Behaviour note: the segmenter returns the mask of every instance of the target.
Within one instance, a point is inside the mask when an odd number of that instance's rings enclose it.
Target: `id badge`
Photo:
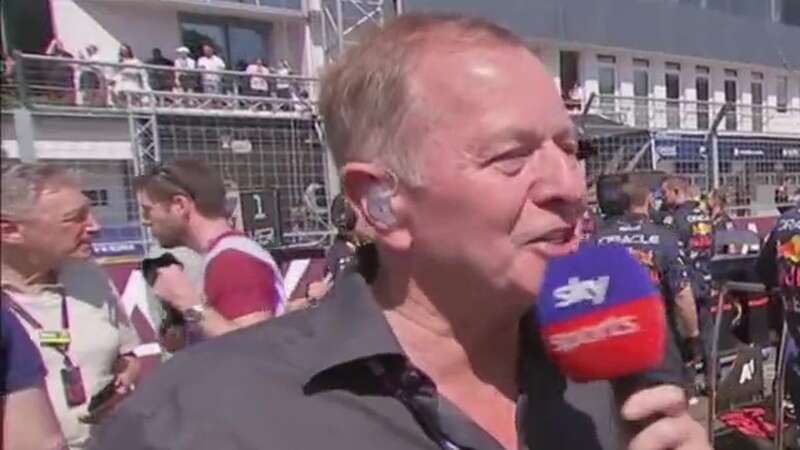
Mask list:
[[[68,346],[71,342],[71,337],[68,330],[41,330],[39,333],[39,341],[41,346],[52,347],[63,347]]]
[[[73,407],[81,405],[85,403],[87,399],[81,372],[79,367],[75,366],[65,368],[61,369],[61,373],[62,383],[64,388],[66,400],[69,407]]]

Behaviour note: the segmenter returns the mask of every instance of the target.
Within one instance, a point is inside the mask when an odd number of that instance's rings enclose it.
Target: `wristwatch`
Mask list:
[[[190,307],[184,310],[182,314],[186,322],[192,324],[196,324],[200,322],[204,319],[206,310],[206,304],[198,304]]]

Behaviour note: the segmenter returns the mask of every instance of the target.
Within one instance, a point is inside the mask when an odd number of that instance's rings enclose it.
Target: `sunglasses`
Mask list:
[[[185,183],[181,179],[173,170],[165,166],[156,166],[149,176],[158,177],[176,187],[182,191],[191,198],[194,199],[196,194],[194,190]]]

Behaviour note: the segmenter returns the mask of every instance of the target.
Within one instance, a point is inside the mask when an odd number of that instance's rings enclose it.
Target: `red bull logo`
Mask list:
[[[642,250],[631,248],[629,248],[631,255],[641,263],[646,269],[651,279],[655,284],[659,284],[661,281],[661,277],[657,269],[656,265],[654,252],[651,250]]]
[[[795,264],[800,263],[800,235],[795,235],[788,241],[780,245],[779,249],[781,257]]]
[[[712,224],[705,222],[700,222],[702,223],[697,223],[693,225],[693,234],[703,236],[712,234],[713,229]]]

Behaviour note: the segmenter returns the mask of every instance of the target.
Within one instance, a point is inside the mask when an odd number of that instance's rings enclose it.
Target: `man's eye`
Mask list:
[[[565,152],[571,155],[577,155],[577,154],[579,150],[579,145],[578,141],[573,140],[569,140],[562,143],[560,146]]]
[[[522,155],[517,155],[496,160],[492,165],[494,167],[501,172],[509,175],[513,175],[521,171],[527,161],[527,157]]]
[[[518,173],[524,166],[532,153],[532,150],[527,148],[519,148],[504,153],[495,157],[488,161],[487,165],[493,167],[506,174],[512,175]]]

